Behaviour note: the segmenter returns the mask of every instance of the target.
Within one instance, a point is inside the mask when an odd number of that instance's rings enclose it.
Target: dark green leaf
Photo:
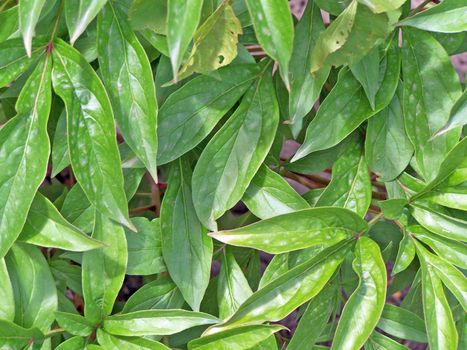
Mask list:
[[[43,339],[43,335],[39,329],[35,328],[31,328],[27,329],[17,325],[7,320],[0,319],[0,344],[7,349],[22,349],[27,346],[35,343]]]
[[[386,277],[386,268],[378,245],[370,239],[364,236],[358,240],[355,250],[355,258],[353,262],[353,269],[358,274],[360,281],[358,287],[352,294],[345,305],[341,315],[331,349],[345,349],[347,350],[360,349],[371,334],[379,319],[382,313],[385,302],[387,282]]]
[[[85,337],[90,335],[94,330],[94,325],[84,317],[78,314],[69,313],[61,312],[55,312],[55,318],[60,327],[66,331],[71,334]]]
[[[393,305],[387,304],[384,308],[383,312],[377,326],[378,328],[391,335],[400,338],[423,343],[427,342],[427,339],[424,322],[419,316],[404,308]]]
[[[105,316],[112,312],[114,302],[117,296],[125,276],[128,255],[127,248],[127,244],[123,227],[113,222],[95,210],[94,227],[92,237],[106,244],[106,247],[83,253],[82,272],[83,295],[85,304],[85,315],[87,319],[94,323],[98,322]]]
[[[49,115],[51,102],[51,89],[50,76],[51,68],[50,55],[42,59],[27,81],[21,92],[16,104],[17,116],[11,119],[0,129],[0,162],[3,166],[3,170],[0,175],[0,257],[4,256],[20,233],[26,220],[28,210],[39,186],[45,177],[50,148],[47,132],[47,123]]]
[[[192,184],[193,190],[193,202],[198,216],[203,225],[213,231],[217,228],[216,220],[241,199],[250,182],[264,160],[273,142],[279,119],[278,107],[269,70],[265,70],[258,80],[248,91],[237,110],[214,136],[203,151],[195,167]]]
[[[111,335],[100,329],[97,332],[97,338],[100,344],[106,349],[116,349],[139,350],[143,350],[147,349],[152,350],[169,350],[169,348],[161,343],[149,339],[132,337],[128,338],[120,337]]]
[[[76,177],[90,202],[102,213],[134,230],[129,220],[125,194],[123,190],[123,179],[116,140],[116,134],[112,111],[108,97],[101,82],[92,68],[77,51],[62,41],[56,41],[53,53],[54,62],[53,75],[54,89],[63,100],[67,111],[68,140],[71,163]]]
[[[110,1],[102,10],[98,22],[98,45],[99,67],[111,101],[119,127],[127,144],[144,164],[154,179],[157,181],[157,169],[156,165],[157,151],[157,106],[155,88],[150,64],[145,52],[128,23],[123,12],[116,3]]]
[[[162,254],[170,275],[179,288],[185,299],[194,311],[198,311],[210,278],[211,258],[213,248],[212,241],[207,235],[206,229],[202,225],[198,219],[192,199],[191,180],[191,168],[189,160],[186,156],[173,163],[169,180],[170,185],[164,197],[161,213]]]

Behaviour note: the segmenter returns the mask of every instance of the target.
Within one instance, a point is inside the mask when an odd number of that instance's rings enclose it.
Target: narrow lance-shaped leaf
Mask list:
[[[416,314],[404,308],[389,304],[386,304],[380,319],[377,325],[378,328],[391,335],[400,338],[417,342],[426,343],[427,339],[425,325],[422,319]]]
[[[246,326],[224,331],[210,335],[201,337],[197,339],[193,340],[188,343],[188,349],[193,350],[231,350],[232,348],[257,350],[262,349],[259,344],[274,334],[275,333],[285,328],[279,325],[255,325],[253,326]]]
[[[424,263],[424,259],[421,259],[423,307],[425,323],[427,332],[428,342],[431,350],[457,350],[458,337],[452,313],[444,292],[442,283],[435,271],[434,266]]]
[[[207,235],[206,230],[199,221],[192,201],[191,178],[191,168],[189,159],[185,157],[180,159],[173,164],[169,179],[169,186],[164,196],[161,212],[162,253],[168,270],[171,277],[192,309],[198,311],[210,278],[211,258],[213,248],[212,241]]]
[[[405,129],[402,106],[402,86],[400,85],[390,104],[380,112],[369,119],[366,132],[365,145],[365,157],[371,169],[384,181],[392,180],[402,173],[402,172],[408,165],[412,157],[413,151],[413,147],[408,137]]]
[[[386,276],[386,268],[378,245],[369,238],[363,236],[358,241],[355,250],[355,258],[353,262],[353,269],[358,274],[360,281],[358,287],[352,294],[345,305],[341,315],[331,349],[341,349],[356,350],[361,348],[373,331],[381,315],[385,304],[387,283]]]
[[[241,199],[250,182],[264,160],[273,142],[279,119],[278,107],[271,76],[270,69],[267,69],[245,95],[240,105],[236,111],[210,141],[203,151],[196,165],[193,175],[192,185],[193,191],[193,201],[197,214],[204,226],[214,231],[217,227],[216,220]]]
[[[203,75],[197,76],[170,95],[160,109],[158,119],[158,163],[163,164],[173,161],[199,144],[212,130],[221,119],[234,105],[246,91],[259,72],[258,65],[240,65],[221,68],[216,74],[216,78]]]
[[[167,42],[171,60],[174,79],[176,82],[177,78],[177,73],[182,62],[185,53],[200,21],[201,11],[204,0],[168,0],[167,25]]]
[[[99,322],[104,316],[109,315],[112,311],[114,302],[117,296],[125,276],[128,255],[127,248],[127,244],[123,227],[104,216],[95,210],[95,221],[92,237],[106,244],[106,247],[86,252],[83,254],[82,269],[82,278],[83,294],[85,307],[84,312],[87,319],[94,323]]]
[[[22,40],[18,38],[14,38],[1,43],[0,44],[0,87],[3,87],[14,80],[30,67],[39,54],[44,52],[45,42],[43,46],[34,47],[32,50],[31,57],[28,57],[25,52]]]
[[[0,319],[8,320],[9,321],[13,321],[15,316],[15,311],[14,294],[6,264],[4,258],[0,258],[0,279],[2,282],[2,287],[0,290]]]
[[[116,134],[112,111],[108,97],[102,84],[94,70],[77,51],[62,41],[56,41],[53,53],[54,62],[53,75],[53,84],[55,90],[65,103],[67,114],[68,142],[71,162],[74,173],[78,181],[90,202],[102,213],[134,230],[134,228],[128,217],[127,202],[123,187],[123,179],[116,139]]]
[[[364,91],[359,82],[352,75],[350,71],[342,69],[339,74],[337,83],[321,105],[316,116],[308,126],[304,142],[292,159],[292,161],[302,158],[312,152],[323,150],[336,145],[343,140],[363,122],[388,105],[393,97],[399,81],[400,63],[400,56],[396,41],[393,39],[387,50],[380,66],[380,70],[379,79],[381,79],[380,87],[375,98],[375,110],[372,110]]]
[[[302,210],[277,216],[254,223],[250,225],[230,230],[213,232],[210,235],[220,241],[230,245],[240,246],[253,248],[275,254],[301,249],[326,243],[333,244],[354,236],[358,233],[366,229],[367,225],[365,221],[356,214],[347,209],[330,207],[321,207]]]
[[[103,323],[103,329],[110,334],[128,336],[163,335],[169,335],[180,332],[186,329],[196,326],[213,324],[219,321],[216,317],[205,313],[182,310],[145,310],[125,314],[121,314],[107,317]]]
[[[303,120],[306,115],[311,109],[319,96],[321,89],[327,78],[329,73],[329,68],[324,68],[318,71],[315,75],[310,74],[311,63],[310,56],[319,34],[324,30],[324,25],[319,8],[316,5],[314,1],[309,1],[305,10],[295,30],[294,44],[290,64],[289,119],[290,127],[295,138],[297,137],[303,126]]]
[[[0,22],[2,25],[0,28],[0,43],[6,40],[14,33],[18,30],[18,6],[14,6],[10,8],[1,12],[0,13]]]
[[[59,326],[69,333],[75,335],[79,335],[85,337],[90,335],[94,330],[94,325],[88,320],[82,316],[78,314],[62,312],[55,312],[55,318]]]
[[[97,338],[99,342],[105,349],[117,349],[140,350],[169,350],[171,349],[159,342],[152,340],[140,337],[120,337],[112,335],[107,333],[101,329],[97,329]]]
[[[65,0],[65,9],[64,9],[66,21],[70,37],[71,44],[74,44],[78,38],[86,29],[90,22],[94,19],[105,4],[108,0]]]
[[[62,216],[54,205],[46,197],[39,193],[37,193],[32,203],[23,229],[18,240],[37,245],[47,247],[51,247],[63,249],[71,251],[84,251],[99,248],[104,245],[100,242],[91,238],[70,223]]]
[[[256,292],[244,302],[234,314],[224,323],[214,326],[206,332],[209,334],[214,333],[222,330],[235,328],[241,325],[258,324],[267,321],[276,321],[280,320],[292,312],[292,311],[318,294],[330,279],[349,251],[350,242],[342,242],[334,246],[323,251],[307,261],[297,266],[279,277],[261,289]]]
[[[21,232],[26,220],[28,211],[37,190],[45,177],[50,149],[49,139],[47,133],[47,123],[50,111],[51,97],[51,85],[50,81],[51,65],[50,56],[46,55],[40,62],[25,84],[16,103],[17,116],[13,118],[0,129],[0,163],[3,169],[0,174],[0,257],[3,257]]]
[[[448,122],[449,112],[461,94],[460,83],[457,75],[444,48],[429,34],[416,29],[405,28],[403,32],[402,62],[404,81],[404,93],[403,104],[405,123],[407,134],[415,149],[415,160],[420,174],[428,181],[432,180],[436,175],[445,156],[455,145],[459,137],[460,129],[455,129],[443,135],[430,140],[431,136]]]
[[[28,56],[31,57],[32,53],[32,39],[34,35],[36,25],[39,19],[42,8],[45,4],[45,0],[20,0],[18,13],[19,17],[19,26],[22,33],[24,45]]]
[[[156,164],[157,152],[157,103],[154,83],[150,63],[144,50],[131,28],[118,4],[111,1],[103,9],[98,18],[98,49],[99,67],[115,112],[115,116],[126,143],[135,153],[139,159],[143,162],[153,178],[157,181],[157,168]]]
[[[306,201],[290,186],[284,178],[270,169],[266,165],[262,165],[250,183],[242,199],[250,211],[256,216],[262,219],[266,219],[275,216],[296,211],[302,209],[306,209],[310,207]]]
[[[218,279],[217,292],[217,296],[219,307],[219,316],[221,319],[225,319],[233,314],[244,301],[253,294],[251,288],[240,267],[236,261],[234,255],[228,247],[225,247],[222,257],[222,264]]]
[[[413,260],[415,256],[415,247],[412,240],[405,232],[403,237],[399,244],[399,249],[397,255],[392,272],[392,275],[396,275],[396,274],[405,270],[410,264]]]
[[[421,244],[415,243],[417,248],[417,252],[420,258],[424,260],[424,264],[432,267],[437,276],[441,279],[443,283],[457,299],[465,311],[467,311],[467,280],[463,273],[457,269],[440,257],[427,251]]]
[[[302,316],[289,344],[287,348],[289,350],[300,350],[309,348],[317,342],[318,338],[323,331],[327,323],[336,304],[338,293],[337,284],[331,282],[331,284],[327,286],[316,296],[311,300]]]
[[[375,100],[376,94],[380,86],[381,81],[379,78],[379,72],[380,60],[379,47],[375,47],[365,56],[357,62],[349,66],[355,78],[359,81],[363,88],[370,104],[371,108],[375,110]]]
[[[245,0],[255,29],[255,33],[262,48],[268,55],[279,63],[280,71],[281,76],[287,88],[290,89],[289,78],[289,62],[292,54],[294,34],[293,22],[291,13],[289,7],[288,1],[284,0]]]
[[[435,137],[439,136],[457,127],[463,126],[467,124],[467,90],[466,89],[453,106],[450,112],[449,120],[447,122],[434,136]]]
[[[437,32],[450,33],[462,32],[467,30],[467,6],[464,0],[444,0],[438,5],[424,11],[418,13],[414,16],[409,17],[402,21],[401,22],[402,25],[412,26],[424,30]]]
[[[47,262],[39,249],[33,246],[22,243],[16,243],[5,258],[14,293],[15,305],[15,323],[26,328],[37,327],[43,332],[47,331],[54,320],[54,313],[57,309],[57,293],[54,280]]]
[[[206,74],[232,62],[237,55],[237,50],[238,36],[243,33],[241,24],[230,5],[231,0],[224,0],[219,6],[197,30],[193,38],[194,42],[191,53],[186,62],[179,73],[180,80],[194,72]]]
[[[407,0],[393,0],[389,1],[383,0],[358,0],[362,3],[368,6],[374,13],[378,13],[391,11],[397,9],[403,5],[403,3]]]
[[[346,149],[333,165],[332,170],[332,177],[331,181],[317,201],[316,206],[340,206],[352,210],[362,217],[366,214],[372,198],[372,186],[368,168],[363,151],[363,146],[359,139],[355,138],[351,143],[347,145]]]

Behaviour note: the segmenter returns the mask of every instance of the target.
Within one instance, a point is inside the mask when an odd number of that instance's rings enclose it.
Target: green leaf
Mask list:
[[[28,57],[25,53],[23,43],[21,39],[15,38],[0,43],[0,87],[3,87],[13,81],[30,67],[30,66],[44,49],[44,46],[40,47],[35,46],[32,50],[31,57]]]
[[[67,135],[67,128],[66,111],[64,110],[60,115],[58,119],[56,127],[52,144],[52,150],[51,154],[52,162],[52,168],[51,177],[54,177],[58,174],[68,166],[70,165],[70,161],[68,148]]]
[[[203,0],[168,0],[167,25],[167,42],[170,54],[170,58],[172,66],[174,80],[177,81],[177,73],[182,62],[185,52],[186,51],[199,23],[200,19]]]
[[[294,32],[292,16],[290,12],[288,1],[284,0],[246,0],[246,2],[255,31],[256,36],[262,48],[266,54],[279,63],[281,76],[287,88],[289,89],[289,62],[292,54],[294,38]]]
[[[225,247],[222,257],[222,263],[217,284],[217,298],[219,306],[219,316],[221,319],[225,319],[232,315],[244,301],[253,294],[251,288],[240,267],[237,263],[233,254],[229,248]]]
[[[277,321],[282,319],[298,307],[318,294],[330,279],[349,251],[349,242],[341,242],[336,245],[324,250],[312,258],[288,271],[267,285],[250,296],[228,320],[221,324],[210,329],[207,333],[214,333],[219,331],[233,328],[243,325],[258,324],[267,321]]]
[[[240,65],[231,66],[218,70],[216,78],[202,75],[194,78],[170,95],[160,110],[158,120],[158,135],[159,143],[157,160],[159,164],[164,164],[176,159],[196,146],[209,134],[224,115],[231,109],[252,83],[259,71],[257,65]]]
[[[277,216],[254,223],[250,225],[230,230],[220,231],[210,233],[211,236],[224,243],[231,245],[253,248],[275,254],[306,248],[326,243],[331,245],[352,237],[367,228],[366,222],[354,213],[347,209],[330,207],[311,208]]]
[[[83,294],[85,305],[85,317],[93,323],[99,322],[104,316],[109,315],[112,311],[114,303],[124,279],[128,257],[127,244],[123,227],[113,222],[95,210],[94,227],[92,237],[106,244],[106,247],[99,249],[86,252],[83,254],[82,269],[82,276]]]
[[[427,265],[422,263],[422,283],[423,305],[425,324],[427,332],[428,341],[430,349],[437,350],[457,350],[458,337],[451,310],[446,298],[440,278],[436,274],[432,265]],[[421,262],[425,261],[422,258]]]
[[[24,46],[29,57],[33,56],[32,55],[32,41],[34,34],[36,25],[39,19],[40,14],[43,7],[45,3],[45,0],[20,0],[18,10],[19,21],[19,25],[23,38]]]
[[[402,52],[402,64],[404,80],[403,106],[406,132],[415,149],[415,160],[419,173],[428,181],[432,180],[439,171],[441,163],[446,155],[455,145],[459,137],[460,129],[455,129],[430,141],[430,137],[447,123],[449,116],[449,112],[454,104],[461,94],[459,79],[444,48],[429,34],[415,29],[405,28],[404,32]]]
[[[407,227],[407,230],[419,240],[426,244],[441,257],[447,261],[464,269],[467,269],[467,246],[465,243],[445,238],[441,236],[432,233],[419,226],[414,225]]]
[[[452,217],[421,204],[415,204],[410,205],[410,213],[423,227],[433,232],[449,239],[467,241],[467,221]]]
[[[467,31],[467,6],[464,0],[444,0],[438,5],[418,13],[414,16],[409,17],[399,23],[402,25],[413,26],[424,30],[445,33],[453,33]]]
[[[289,262],[288,264],[289,254],[287,253],[283,254],[279,254],[274,256],[269,263],[266,268],[262,276],[259,284],[258,289],[262,288],[281,275],[289,270]]]
[[[0,43],[6,40],[15,33],[18,29],[18,6],[15,6],[5,11],[0,12],[0,22],[2,25],[0,28]]]
[[[337,83],[321,105],[316,116],[308,126],[304,142],[291,161],[295,161],[313,152],[327,149],[336,145],[343,140],[362,123],[388,105],[392,99],[396,90],[398,84],[400,67],[400,59],[399,50],[395,41],[393,39],[380,66],[380,73],[379,78],[382,82],[375,98],[375,110],[372,110],[364,91],[360,84],[347,69],[342,69],[339,74]]]
[[[311,56],[311,73],[315,72],[319,69],[326,66],[337,66],[355,63],[368,53],[377,45],[383,41],[389,33],[391,29],[391,18],[386,14],[375,14],[367,7],[353,0],[343,12],[320,34]]]
[[[31,328],[27,329],[20,326],[7,320],[0,319],[0,344],[6,348],[4,349],[22,349],[26,346],[33,344],[43,339],[43,335],[39,329],[35,328]]]
[[[2,287],[0,290],[0,318],[9,321],[13,321],[15,317],[15,312],[14,293],[7,268],[4,258],[0,258],[0,279],[2,282]]]
[[[405,346],[400,344],[394,340],[388,337],[377,332],[373,332],[368,341],[365,345],[365,350],[376,350],[380,349],[389,350],[409,350],[409,348]]]
[[[127,274],[132,275],[149,275],[164,272],[166,268],[162,257],[160,219],[155,219],[151,221],[143,217],[136,217],[131,219],[134,225],[137,229],[137,234],[126,229],[125,232],[128,248],[128,261],[126,271]]]
[[[217,323],[219,320],[215,317],[205,313],[182,310],[146,310],[144,311],[138,311],[130,313],[111,316],[107,317],[103,323],[103,329],[110,334],[128,336],[163,335],[169,335],[197,326]]]
[[[289,344],[287,348],[289,350],[301,350],[310,349],[315,344],[326,325],[336,304],[338,293],[337,284],[332,283],[327,286],[316,296],[311,300],[301,318]]]
[[[82,316],[78,314],[69,313],[63,312],[55,312],[55,318],[60,327],[64,329],[67,332],[71,334],[86,337],[90,335],[94,331],[95,327],[91,322]]]
[[[138,338],[134,337],[128,338],[119,337],[111,335],[100,329],[98,329],[97,334],[97,338],[100,344],[106,349],[118,349],[139,350],[143,350],[147,349],[154,350],[169,350],[169,348],[161,343],[153,340],[142,338]]]
[[[392,272],[393,276],[407,269],[413,260],[415,256],[415,247],[412,240],[408,235],[409,234],[404,234],[402,239],[399,244],[399,249],[397,255]]]
[[[70,38],[70,43],[73,45],[78,38],[85,31],[87,27],[96,16],[103,7],[106,4],[107,0],[65,0],[65,9],[64,9],[66,21]]]
[[[262,165],[246,190],[242,199],[250,211],[256,216],[262,219],[266,219],[275,216],[300,210],[309,208],[308,204],[281,176],[270,169],[266,165]]]
[[[318,98],[321,90],[329,74],[329,68],[324,68],[313,75],[310,74],[311,62],[310,57],[319,35],[325,29],[319,8],[315,5],[313,1],[309,1],[307,6],[295,30],[294,44],[290,64],[290,85],[288,117],[293,136],[297,137],[303,126],[305,116],[309,113]]]
[[[346,303],[341,315],[331,349],[345,349],[347,350],[360,349],[373,331],[382,313],[385,303],[387,282],[386,277],[386,268],[378,245],[369,238],[363,236],[358,240],[355,250],[355,258],[352,265],[354,270],[359,276],[359,284]]]
[[[366,159],[371,169],[380,177],[381,181],[388,181],[392,180],[402,173],[409,163],[412,157],[413,151],[413,147],[406,133],[404,122],[402,107],[402,88],[400,84],[399,87],[390,104],[376,115],[369,119],[366,132],[365,145],[365,153]]]
[[[371,108],[375,110],[375,97],[378,90],[380,86],[379,73],[380,57],[378,48],[374,48],[365,56],[357,62],[353,64],[349,67],[351,70],[355,78],[359,81],[363,88],[370,104]]]
[[[247,326],[219,332],[214,334],[201,337],[193,340],[188,343],[188,349],[193,350],[221,350],[242,349],[257,349],[256,346],[257,346],[266,339],[284,328],[283,326],[275,325],[256,325],[252,326]]]
[[[465,311],[467,310],[467,280],[463,273],[441,258],[429,252],[419,243],[415,243],[417,248],[417,252],[419,257],[424,260],[424,264],[429,268],[429,265],[443,283],[457,299]]]
[[[70,223],[61,215],[57,209],[46,197],[39,193],[37,193],[32,203],[24,226],[18,240],[45,247],[59,248],[71,251],[84,251],[103,247],[103,243],[91,238]]]
[[[28,210],[38,188],[44,179],[46,173],[50,147],[47,131],[47,123],[49,115],[51,102],[51,92],[50,73],[51,69],[50,58],[47,54],[40,62],[23,87],[16,103],[17,115],[4,125],[0,131],[0,160],[3,170],[0,175],[0,257],[3,257],[21,232],[26,220]]]
[[[386,304],[380,319],[377,325],[378,328],[391,335],[399,338],[423,343],[427,342],[427,339],[424,322],[419,316],[404,308],[389,304]]]
[[[69,338],[63,342],[58,345],[55,349],[56,350],[71,350],[82,349],[91,350],[92,348],[88,346],[86,346],[84,337],[79,336],[75,336]],[[98,349],[102,349],[99,346]]]
[[[122,312],[125,313],[144,310],[155,309],[172,309],[181,308],[184,302],[183,298],[179,290],[175,284],[167,278],[160,278],[144,285],[139,289],[128,299],[123,308]]]
[[[111,100],[117,122],[126,142],[136,155],[145,165],[153,178],[157,181],[157,168],[156,164],[157,152],[157,105],[155,89],[150,63],[144,50],[126,19],[125,15],[116,3],[109,1],[98,16],[98,48],[99,68]]]
[[[57,293],[54,280],[46,260],[39,249],[33,246],[21,243],[16,243],[10,250],[5,259],[14,293],[15,305],[15,317],[14,322],[19,325],[26,328],[36,327],[45,332],[50,326],[54,320],[54,313],[57,308]]]
[[[193,202],[198,216],[203,225],[213,231],[217,228],[216,220],[241,199],[249,184],[265,158],[273,142],[279,119],[278,107],[269,70],[267,70],[257,82],[250,88],[235,112],[210,141],[203,151],[195,167],[192,184],[193,190]]]
[[[116,134],[112,111],[108,97],[96,73],[77,51],[62,41],[56,41],[53,53],[54,62],[53,73],[53,83],[55,92],[61,97],[65,104],[67,112],[68,141],[71,163],[75,175],[90,202],[102,213],[132,229],[133,226],[128,217],[127,202],[123,187],[123,179],[116,139]]]
[[[458,99],[451,109],[449,119],[445,125],[441,129],[436,132],[435,137],[436,137],[458,127],[463,126],[467,124],[467,89]]]
[[[170,275],[179,288],[185,299],[194,311],[198,311],[210,278],[211,259],[213,247],[212,242],[205,229],[198,219],[192,199],[191,178],[191,168],[189,160],[186,156],[173,163],[169,179],[170,184],[164,196],[161,212],[162,254]]]
[[[389,1],[383,0],[359,0],[360,3],[364,4],[370,8],[374,13],[378,13],[392,11],[399,8],[400,7],[407,1],[405,0],[393,0]]]
[[[167,30],[167,0],[136,0],[132,2],[128,12],[128,18],[134,30],[141,30],[147,28],[161,34],[166,34]]]
[[[231,0],[224,0],[199,28],[194,35],[193,41],[194,41],[191,53],[178,75],[181,80],[194,72],[205,74],[227,65],[231,63],[237,55],[237,50],[238,36],[243,33],[241,24],[230,5]]]
[[[435,191],[429,193],[423,196],[423,199],[451,208],[467,211],[467,188],[459,186],[457,187],[442,187]]]
[[[386,218],[393,220],[397,220],[398,219],[403,215],[405,207],[406,207],[408,203],[407,199],[403,198],[394,198],[392,199],[385,200],[383,201],[379,201],[378,204],[380,206],[381,210]]]
[[[362,217],[366,214],[372,198],[372,186],[368,168],[363,151],[363,145],[358,139],[347,145],[346,149],[333,165],[332,170],[332,177],[331,181],[317,201],[316,206],[340,206],[352,210]]]

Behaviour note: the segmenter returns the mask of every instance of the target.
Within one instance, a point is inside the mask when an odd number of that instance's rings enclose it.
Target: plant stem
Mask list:
[[[50,332],[45,333],[44,337],[46,338],[50,338],[58,334],[60,334],[64,332],[65,332],[65,330],[61,328],[57,328],[55,329],[48,331]]]
[[[425,0],[420,4],[409,12],[409,16],[412,16],[423,10],[424,7],[431,2],[433,1],[431,0]]]

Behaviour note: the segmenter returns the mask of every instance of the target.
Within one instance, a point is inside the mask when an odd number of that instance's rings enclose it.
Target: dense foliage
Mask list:
[[[2,0],[0,7],[0,349],[135,349],[272,350],[276,349],[393,350],[428,347],[433,350],[467,349],[467,282],[464,273],[467,266],[467,142],[461,129],[467,122],[467,95],[449,57],[467,50],[467,2],[463,0],[425,1],[413,8],[408,0],[310,0],[299,18],[292,15],[287,0]]]

